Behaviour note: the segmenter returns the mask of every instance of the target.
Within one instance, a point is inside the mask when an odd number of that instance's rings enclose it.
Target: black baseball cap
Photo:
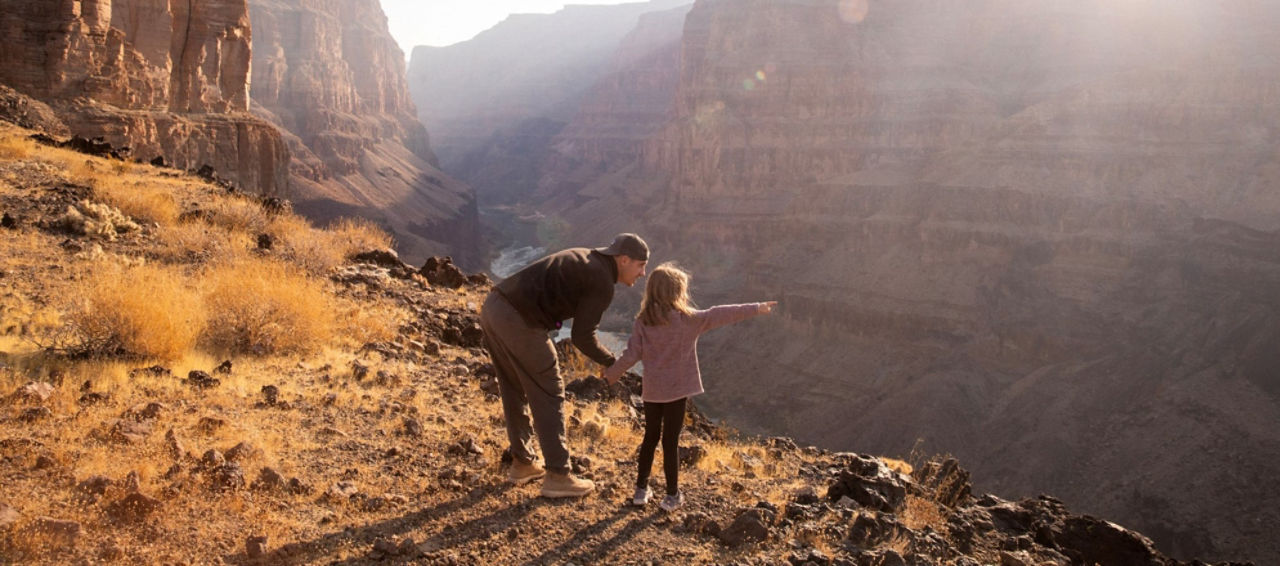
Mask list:
[[[610,246],[603,248],[596,248],[596,251],[606,255],[612,256],[625,255],[633,259],[641,261],[647,261],[649,256],[649,249],[646,243],[637,235],[630,233],[623,233],[616,236],[613,242]]]

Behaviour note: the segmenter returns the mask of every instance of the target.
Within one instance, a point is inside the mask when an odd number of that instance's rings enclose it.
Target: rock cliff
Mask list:
[[[158,0],[71,0],[43,1],[3,0],[0,4],[0,28],[8,39],[5,62],[0,63],[0,82],[54,107],[60,118],[77,135],[105,137],[115,145],[132,147],[135,157],[149,159],[161,154],[178,167],[192,168],[210,164],[226,178],[264,194],[282,194],[287,188],[288,152],[276,129],[248,114],[248,77],[251,53],[248,9],[245,0],[221,0],[193,4]]]
[[[600,240],[621,227],[644,230],[659,260],[675,258],[694,269],[695,295],[703,302],[779,298],[784,312],[773,323],[708,335],[704,343],[705,406],[737,427],[786,434],[834,448],[905,454],[919,438],[925,450],[959,455],[996,490],[1021,496],[1050,491],[1078,507],[1136,526],[1172,555],[1278,561],[1276,491],[1266,479],[1280,472],[1280,357],[1270,345],[1280,338],[1280,210],[1276,76],[1280,42],[1269,29],[1280,9],[1268,3],[976,1],[698,0],[685,23],[671,111],[640,149],[601,152],[591,171],[544,159],[537,206],[569,223],[582,241]],[[629,105],[599,102],[581,112],[582,123],[624,121]]]
[[[357,215],[381,220],[396,236],[402,255],[416,263],[430,256],[452,252],[465,266],[476,259],[481,243],[474,199],[469,188],[439,171],[423,126],[418,121],[405,78],[404,55],[389,34],[385,15],[376,3],[353,0],[252,0],[250,8],[254,29],[253,101],[257,112],[283,128],[295,159],[291,171],[299,210],[315,218]]]

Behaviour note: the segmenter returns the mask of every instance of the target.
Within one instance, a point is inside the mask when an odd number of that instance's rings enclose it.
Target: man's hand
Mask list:
[[[770,314],[774,307],[779,303],[776,301],[769,301],[761,303],[760,310],[760,314]]]

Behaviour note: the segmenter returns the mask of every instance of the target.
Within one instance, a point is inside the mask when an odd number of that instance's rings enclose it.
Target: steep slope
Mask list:
[[[633,374],[611,391],[579,357],[565,356],[567,430],[576,472],[596,479],[598,491],[574,501],[539,499],[536,486],[506,485],[502,449],[507,442],[492,369],[485,362],[474,307],[490,289],[485,277],[436,286],[386,252],[387,235],[357,225],[319,231],[267,199],[229,193],[192,175],[38,146],[23,131],[0,121],[0,352],[0,550],[3,561],[16,563],[451,564],[615,563],[887,565],[1066,564],[1189,566],[1158,553],[1144,536],[1102,519],[1075,514],[1051,496],[1015,501],[971,493],[970,476],[952,459],[897,461],[799,446],[787,438],[756,439],[739,437],[695,414],[682,445],[684,507],[674,513],[622,504],[632,491],[640,424],[634,404],[641,384]],[[226,335],[236,340],[199,341],[163,354],[139,355],[179,334]],[[275,235],[274,245],[262,246],[261,231]],[[298,339],[286,350],[277,339]]]
[[[1280,471],[1280,360],[1270,347],[1279,337],[1280,221],[1277,100],[1273,86],[1280,46],[1267,23],[1280,15],[1270,3],[1132,2],[897,2],[700,0],[686,18],[673,112],[639,152],[616,152],[594,164],[595,174],[551,164],[540,181],[548,191],[529,205],[565,222],[585,242],[640,224],[660,260],[673,257],[692,267],[701,301],[779,298],[785,314],[774,326],[727,330],[704,343],[709,410],[748,430],[781,433],[834,448],[904,453],[920,438],[930,450],[957,454],[994,488],[1023,496],[1048,490],[1076,506],[1136,525],[1174,555],[1280,559],[1280,547],[1265,534],[1280,527],[1270,486],[1261,497],[1254,487]]]
[[[464,264],[478,260],[481,243],[474,197],[469,188],[439,171],[425,131],[418,118],[406,84],[403,54],[389,34],[386,18],[377,3],[349,0],[252,0],[250,7],[254,29],[254,62],[251,94],[259,113],[284,129],[294,157],[291,172],[298,208],[315,219],[355,216],[377,219],[395,233],[401,253],[417,263],[429,255],[452,253]]]

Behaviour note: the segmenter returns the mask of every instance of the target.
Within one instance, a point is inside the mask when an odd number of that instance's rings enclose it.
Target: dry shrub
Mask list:
[[[380,227],[368,219],[350,218],[340,218],[329,225],[325,230],[330,234],[335,246],[341,250],[344,257],[364,251],[380,249],[388,249],[393,247],[393,239]]]
[[[315,229],[307,220],[295,215],[279,215],[272,219],[266,232],[274,238],[282,256],[297,265],[314,274],[324,274],[342,263],[345,257],[342,249],[334,243],[331,234]]]
[[[96,356],[125,354],[147,358],[174,359],[184,354],[193,347],[202,329],[204,317],[199,294],[184,275],[173,268],[149,265],[129,267],[105,268],[81,280],[71,296],[78,297],[67,318],[67,331],[71,333],[71,349]]]
[[[129,234],[141,231],[141,227],[126,215],[107,204],[85,201],[76,206],[69,206],[66,213],[56,219],[56,225],[74,233],[114,242],[119,234]]]
[[[946,533],[948,528],[948,515],[940,504],[930,500],[912,495],[907,495],[902,516],[903,524],[914,531],[921,531],[927,526],[940,533]]]
[[[886,457],[879,458],[892,470],[901,474],[907,475],[911,475],[913,471],[913,466],[909,463],[903,460]]]
[[[18,160],[28,158],[33,151],[32,142],[23,138],[6,136],[0,139],[0,159]]]
[[[335,310],[330,296],[319,281],[310,279],[298,268],[279,261],[264,259],[240,259],[210,268],[207,275],[208,290],[205,303],[209,313],[207,329],[202,341],[216,351],[261,355],[312,351],[330,341],[335,325]]]
[[[118,178],[99,179],[94,188],[98,197],[133,219],[164,226],[174,224],[179,214],[178,204],[172,193],[168,189],[141,182],[131,182]]]
[[[370,221],[359,219],[339,219],[323,230],[315,228],[307,220],[295,215],[287,214],[273,217],[265,231],[274,238],[282,256],[314,274],[325,274],[341,264],[354,253],[377,249],[389,249],[392,245],[392,238]]]
[[[176,262],[200,262],[226,260],[241,255],[249,249],[251,242],[247,235],[234,233],[225,227],[215,226],[202,222],[190,222],[163,226],[156,232],[158,245],[154,250],[155,257],[165,261]]]
[[[254,235],[264,232],[269,223],[269,217],[259,204],[246,198],[227,197],[215,198],[210,209],[212,213],[211,223],[232,231],[250,233]]]

